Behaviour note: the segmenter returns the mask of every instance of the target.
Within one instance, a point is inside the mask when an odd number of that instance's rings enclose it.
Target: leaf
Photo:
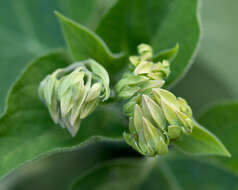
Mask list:
[[[132,54],[136,53],[136,48],[139,43],[148,43],[152,45],[155,53],[173,46],[178,42],[180,46],[180,50],[176,58],[172,61],[171,68],[172,72],[167,82],[167,85],[174,83],[180,78],[189,67],[198,44],[200,33],[199,24],[197,16],[197,0],[192,1],[188,0],[179,1],[173,0],[169,1],[165,0],[129,0],[131,1],[123,0],[118,0],[114,7],[112,7],[99,24],[98,28],[96,29],[96,33],[101,36],[112,51],[118,52],[123,51]]]
[[[144,189],[139,187],[145,179],[150,178],[150,173],[154,176],[154,171],[156,167],[157,161],[156,159],[142,159],[130,158],[132,159],[126,158],[128,159],[115,160],[101,164],[94,168],[86,172],[82,175],[75,181],[70,189],[73,190],[91,190],[95,189],[100,190],[108,190],[113,189],[117,190],[121,189],[125,190],[138,189]],[[159,182],[161,187],[166,187],[163,189],[168,189],[169,185],[167,181],[163,177],[160,172],[156,172],[156,177],[162,177],[162,179],[156,178],[158,179],[152,178],[157,182],[157,186]],[[152,189],[147,187],[154,186],[150,183],[145,185],[146,189]]]
[[[156,55],[153,57],[153,61],[155,62],[162,61],[165,59],[171,61],[177,56],[179,49],[179,44],[176,44],[173,48],[165,50],[164,50],[160,52]]]
[[[79,177],[70,189],[75,190],[79,190],[77,189],[84,190],[89,190],[98,189],[102,190],[111,189],[134,189],[140,182],[148,172],[149,168],[145,167],[150,164],[146,164],[146,160],[141,159],[130,159],[126,160],[121,160],[113,161],[103,164],[102,164],[97,167],[90,170],[83,175]]]
[[[57,12],[56,13],[56,14],[61,24],[67,44],[69,48],[73,58],[75,61],[79,61],[84,60],[90,58],[95,60],[106,68],[106,70],[111,71],[117,71],[117,73],[119,68],[120,70],[120,65],[116,64],[112,64],[112,62],[116,62],[119,60],[121,60],[124,55],[122,54],[113,54],[108,48],[101,38],[96,34],[92,31],[81,25],[71,20]]]
[[[105,15],[110,8],[114,5],[117,0],[86,0],[88,1],[82,0],[70,0],[64,1],[66,0],[59,0],[60,4],[64,13],[69,17],[75,19],[75,21],[79,22],[84,25],[92,29],[94,29],[100,21],[101,17]]]
[[[7,110],[0,120],[0,177],[4,176],[14,169],[32,160],[57,152],[76,149],[83,145],[100,140],[121,140],[121,135],[124,130],[123,117],[118,110],[118,109],[113,106],[105,106],[98,109],[93,114],[83,121],[77,136],[73,138],[69,135],[67,131],[58,126],[54,125],[48,113],[47,109],[39,99],[37,94],[40,81],[48,74],[53,72],[57,68],[65,67],[72,62],[68,55],[61,51],[57,51],[41,57],[28,66],[10,91],[7,101]]]
[[[11,0],[9,1],[2,1],[0,8],[0,84],[1,88],[0,93],[0,112],[3,111],[6,94],[10,86],[16,79],[26,65],[33,57],[41,55],[47,52],[51,48],[56,48],[64,46],[64,42],[60,32],[60,28],[56,18],[53,12],[54,10],[58,10],[85,25],[91,28],[95,28],[100,19],[116,1],[114,0],[68,0],[55,0],[51,1],[45,0],[25,0],[17,1]]]
[[[199,122],[206,126],[209,130],[218,136],[226,145],[228,149],[231,153],[232,157],[228,159],[229,158],[218,158],[218,157],[211,160],[214,163],[218,162],[217,164],[224,168],[224,166],[237,174],[238,174],[238,151],[237,147],[238,127],[238,103],[236,102],[225,102],[227,103],[223,103],[217,104],[211,107],[204,112],[199,118]]]
[[[169,157],[162,157],[155,159],[150,159],[146,160],[140,159],[127,159],[110,161],[100,165],[82,174],[73,184],[70,190],[82,190],[86,189],[89,190],[93,189],[102,190],[120,189],[131,190],[155,190],[159,189],[174,190],[189,190],[193,189],[195,190],[206,189],[223,190],[227,189],[236,190],[238,183],[238,178],[230,173],[221,169],[200,161],[182,157],[175,157],[170,155]]]
[[[196,123],[194,128],[192,134],[188,135],[183,135],[182,138],[177,140],[173,142],[173,145],[183,152],[188,154],[195,155],[216,155],[230,157],[231,155],[219,139],[213,134],[203,127],[197,123]]]
[[[200,160],[199,158],[195,160],[188,157],[184,158],[173,157],[166,160],[166,161],[170,168],[171,172],[174,176],[181,188],[181,189],[186,190],[202,190],[200,189],[208,190],[224,190],[228,189],[233,190],[237,190],[238,184],[238,177],[233,175],[232,173],[226,171],[214,166]]]

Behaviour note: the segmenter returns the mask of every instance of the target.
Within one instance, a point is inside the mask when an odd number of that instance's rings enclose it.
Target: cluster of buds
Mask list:
[[[164,60],[161,62],[154,63],[153,60],[153,52],[152,47],[146,44],[142,44],[138,46],[138,50],[139,56],[130,56],[129,60],[134,67],[133,68],[133,73],[138,76],[143,76],[143,75],[147,78],[154,80],[163,80],[169,76],[170,72],[170,66],[168,61],[166,60]]]
[[[96,109],[97,105],[102,101],[104,101],[109,98],[110,94],[109,81],[109,77],[107,71],[99,64],[95,61],[90,59],[83,62],[75,63],[66,68],[58,69],[50,75],[49,75],[40,83],[39,90],[39,95],[41,99],[47,107],[53,120],[56,124],[60,124],[64,128],[66,127],[72,136],[75,136],[80,126],[81,120],[85,118]]]
[[[134,109],[135,104],[141,99],[141,94],[152,94],[152,89],[156,88],[160,88],[165,84],[165,79],[169,76],[170,72],[170,66],[168,61],[164,60],[161,62],[153,63],[153,53],[152,49],[149,45],[145,44],[138,45],[138,50],[139,56],[129,56],[130,64],[130,70],[124,74],[121,80],[116,85],[115,89],[119,97],[123,99],[132,99],[128,103],[124,105],[124,110],[125,114],[130,116]]]
[[[132,68],[129,72],[124,75],[121,80],[117,83],[116,88],[117,93],[120,98],[128,100],[128,101],[124,106],[124,113],[129,116],[129,133],[124,133],[124,138],[127,143],[140,153],[147,156],[161,155],[167,153],[170,141],[179,138],[183,133],[188,135],[192,132],[194,125],[192,118],[192,113],[191,109],[185,100],[177,97],[167,90],[161,88],[170,73],[169,62],[166,60],[156,63],[153,62],[153,56],[152,49],[149,45],[143,44],[138,47],[139,56],[134,56],[130,57]]]

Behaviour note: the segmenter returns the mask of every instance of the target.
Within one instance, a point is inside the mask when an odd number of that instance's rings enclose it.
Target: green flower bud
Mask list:
[[[154,97],[158,104],[160,104],[163,110],[163,112],[167,120],[170,125],[176,125],[181,127],[183,131],[183,132],[188,134],[191,133],[194,126],[194,124],[192,120],[192,113],[191,108],[190,108],[185,100],[181,98],[176,98],[172,93],[167,90],[163,89],[152,89]]]
[[[132,70],[127,73],[123,75],[122,79],[118,82],[115,88],[117,93],[120,98],[124,99],[128,99],[139,94],[149,94],[151,93],[151,89],[155,88],[159,88],[163,86],[165,82],[164,79],[168,77],[170,73],[170,66],[168,61],[167,60],[163,60],[162,62],[155,63],[152,61],[153,53],[152,49],[149,45],[145,44],[142,44],[138,46],[138,50],[139,56],[133,56],[129,57],[129,59],[132,65]]]
[[[182,130],[180,126],[173,125],[169,125],[168,128],[168,137],[171,139],[176,139],[180,137],[182,133]]]
[[[124,133],[124,138],[127,143],[139,152],[144,155],[149,156],[154,156],[157,154],[164,154],[168,152],[168,139],[166,135],[164,135],[162,130],[151,123],[151,122],[147,117],[146,119],[146,114],[144,114],[143,109],[137,104],[135,107],[134,115],[130,118],[130,122],[129,127],[130,133]]]
[[[96,108],[101,101],[104,101],[109,98],[110,94],[109,81],[109,77],[107,71],[99,64],[92,59],[73,64],[66,68],[56,70],[55,72],[48,76],[40,83],[39,90],[39,96],[46,105],[47,106],[51,116],[56,124],[60,124],[64,128],[66,127],[72,136],[75,136],[80,126],[81,120],[85,118],[96,109]]]
[[[140,44],[138,47],[138,52],[142,58],[146,60],[147,59],[151,59],[153,55],[153,50],[151,46],[147,44]]]
[[[191,113],[190,108],[184,100],[180,98],[176,98],[172,93],[166,90],[162,89],[152,89],[153,93],[149,96],[144,94],[140,96],[133,98],[133,101],[129,101],[127,104],[130,110],[134,107],[133,113],[130,117],[130,121],[129,128],[130,133],[125,133],[124,138],[128,144],[141,153],[148,156],[153,156],[157,154],[163,154],[167,152],[169,144],[171,140],[179,138],[182,134],[182,132],[186,134],[190,134],[194,126]],[[130,106],[132,102],[135,104]]]
[[[168,61],[164,60],[161,62],[153,63],[153,50],[149,45],[145,44],[138,45],[138,56],[133,56],[129,57],[131,64],[130,70],[128,71],[116,85],[115,89],[119,98],[128,100],[124,105],[123,109],[125,114],[130,117],[129,129],[129,133],[124,133],[124,138],[127,143],[143,155],[152,156],[159,154],[165,154],[168,150],[169,143],[174,140],[180,137],[183,133],[188,135],[192,132],[194,125],[192,118],[192,110],[184,99],[178,98],[173,94],[167,90],[161,88],[165,82],[164,80],[170,75],[170,65]]]

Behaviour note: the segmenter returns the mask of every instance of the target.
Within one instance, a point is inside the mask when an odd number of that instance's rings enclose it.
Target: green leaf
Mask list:
[[[146,160],[140,159],[127,159],[110,161],[100,165],[84,173],[75,181],[70,190],[82,190],[86,189],[89,190],[93,189],[102,190],[120,189],[127,190],[155,190],[159,189],[168,190],[189,190],[193,189],[195,190],[206,189],[223,190],[227,189],[236,190],[238,186],[238,177],[233,175],[230,173],[221,169],[200,161],[189,158],[179,157],[172,155],[168,157],[162,157],[155,159],[150,159]]]
[[[225,189],[233,190],[237,190],[238,186],[238,177],[229,172],[218,167],[216,167],[200,160],[200,158],[196,159],[197,160],[186,157],[187,158],[183,158],[173,157],[166,160],[166,161],[170,168],[171,173],[172,173],[180,186],[184,190],[202,190],[200,189],[209,190],[227,190]]]
[[[178,189],[178,186],[172,177],[172,174],[165,174],[164,171],[168,172],[166,166],[161,166],[158,164],[164,164],[156,159],[146,159],[126,158],[128,159],[115,160],[111,161],[101,164],[94,168],[88,171],[83,174],[75,181],[70,189],[73,190],[94,190],[92,189],[109,190],[113,189],[117,190],[121,189],[125,190],[138,189],[146,189],[150,190],[159,188],[169,190]]]
[[[134,189],[145,177],[148,173],[151,168],[153,163],[152,163],[145,159],[124,159],[120,160],[116,160],[102,164],[97,167],[90,170],[83,175],[79,177],[70,189],[75,190],[89,190],[98,189],[103,190],[116,189],[114,190],[121,189]]]
[[[209,130],[215,134],[224,142],[228,149],[231,153],[232,157],[230,158],[215,158],[211,160],[214,163],[216,163],[222,167],[224,167],[224,166],[237,174],[238,174],[238,151],[237,146],[238,124],[238,103],[236,102],[225,102],[227,103],[223,103],[217,104],[211,107],[204,112],[199,118],[199,122],[206,126]]]
[[[5,114],[1,117],[0,122],[0,177],[4,176],[17,167],[31,160],[57,152],[76,149],[85,144],[104,139],[107,140],[121,140],[121,135],[124,130],[124,118],[115,106],[105,106],[97,109],[93,114],[83,121],[77,136],[73,138],[69,135],[67,131],[59,126],[54,125],[46,108],[43,103],[39,100],[37,92],[38,86],[40,82],[47,74],[52,73],[55,69],[68,66],[72,61],[67,54],[61,51],[57,51],[41,57],[36,60],[30,65],[26,69],[14,85],[9,94],[7,101],[7,108]]]
[[[176,44],[173,48],[165,50],[164,50],[160,52],[156,55],[153,57],[153,61],[156,62],[161,61],[165,59],[171,61],[176,57],[179,50],[179,44]]]
[[[192,134],[188,135],[184,135],[179,139],[173,142],[173,145],[183,152],[188,154],[195,155],[216,155],[230,157],[230,153],[228,151],[222,143],[217,137],[202,126],[197,123],[196,123],[194,128]]]
[[[191,62],[198,44],[200,33],[199,24],[197,16],[197,0],[187,0],[179,1],[173,0],[169,1],[165,0],[129,0],[131,1],[123,0],[118,0],[114,7],[112,7],[102,20],[95,32],[102,37],[112,51],[118,52],[121,51],[128,52],[128,54],[136,53],[136,48],[139,43],[148,43],[152,45],[155,53],[174,46],[174,44],[179,43],[180,49],[178,54],[171,64],[171,74],[167,82],[167,86],[177,81],[184,73],[188,68]]]
[[[79,24],[71,20],[57,12],[56,13],[56,14],[61,24],[67,44],[69,48],[73,58],[75,61],[79,61],[84,60],[90,58],[95,60],[106,68],[106,70],[111,71],[118,71],[120,65],[115,63],[122,59],[125,55],[121,53],[119,54],[113,54],[108,48],[102,39],[96,34],[92,31],[82,25]]]
[[[94,30],[96,26],[97,26],[101,19],[116,2],[118,0],[86,0],[88,1],[82,0],[66,0],[68,1],[63,0],[59,0],[55,2],[57,2],[61,5],[62,9],[54,9],[57,10],[63,10],[64,13],[69,17],[75,19],[75,21],[79,22],[84,25]]]

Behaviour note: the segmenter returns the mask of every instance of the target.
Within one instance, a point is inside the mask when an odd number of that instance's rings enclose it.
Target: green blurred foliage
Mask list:
[[[237,49],[238,39],[238,23],[236,19],[238,16],[238,10],[237,12],[238,5],[238,1],[234,0],[230,0],[222,1],[224,0],[206,1],[204,0],[202,4],[202,9],[201,11],[202,15],[202,19],[204,27],[204,35],[199,52],[199,56],[203,58],[206,62],[201,64],[207,67],[209,71],[214,72],[219,76],[220,80],[224,82],[227,87],[236,97],[238,96],[237,73],[238,68],[237,61],[237,55],[238,47]]]
[[[222,141],[223,142],[225,142],[227,148],[231,154],[232,155],[231,159],[224,158],[218,157],[211,159],[211,163],[215,163],[215,164],[223,166],[233,172],[237,175],[238,175],[238,154],[237,143],[238,125],[237,127],[238,121],[238,103],[236,102],[223,102],[225,103],[215,105],[211,108],[202,113],[198,120],[201,124],[205,125],[208,129],[219,137]]]
[[[80,151],[74,151],[59,153],[50,157],[35,161],[21,168],[16,169],[15,172],[8,176],[5,180],[1,181],[0,188],[2,190],[43,190],[41,189],[48,190],[56,189],[59,190],[66,190],[71,184],[76,177],[80,174],[97,165],[102,162],[110,161],[116,158],[133,157],[139,157],[140,155],[129,147],[124,143],[116,143],[98,142],[82,148],[81,147]]]

